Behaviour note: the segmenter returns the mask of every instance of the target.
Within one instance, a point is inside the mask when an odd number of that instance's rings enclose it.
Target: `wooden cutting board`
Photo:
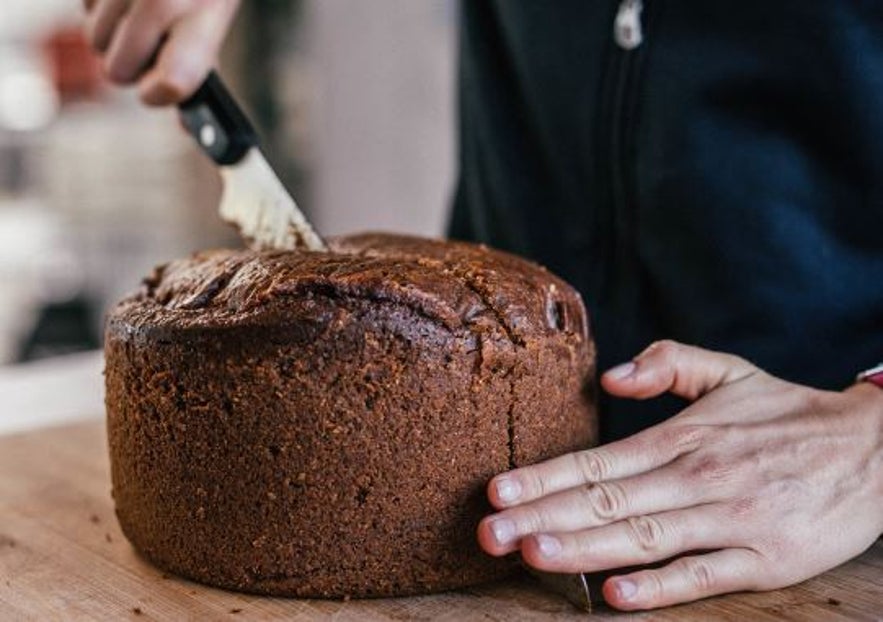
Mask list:
[[[422,620],[583,620],[587,617],[553,594],[546,594],[526,578],[427,597],[342,602],[267,598],[212,589],[164,574],[139,558],[121,534],[113,513],[103,423],[89,423],[0,438],[0,620],[271,620],[356,620],[379,621]],[[600,619],[623,617],[636,620],[883,620],[883,543],[879,542],[862,556],[822,576],[794,587],[769,593],[732,595],[646,614],[626,616],[604,608],[591,616]]]

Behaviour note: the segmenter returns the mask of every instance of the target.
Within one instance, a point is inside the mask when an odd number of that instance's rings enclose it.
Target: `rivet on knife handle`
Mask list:
[[[182,121],[188,132],[192,134],[204,152],[219,165],[230,165],[239,162],[250,148],[257,145],[258,141],[256,132],[215,71],[212,71],[200,87],[192,97],[179,105]]]

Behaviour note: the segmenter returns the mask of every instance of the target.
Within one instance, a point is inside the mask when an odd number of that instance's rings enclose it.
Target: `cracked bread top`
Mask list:
[[[144,282],[140,291],[122,302],[111,315],[111,329],[115,318],[125,317],[126,331],[150,331],[224,328],[245,325],[272,325],[314,297],[367,300],[404,306],[453,332],[465,329],[474,334],[502,332],[515,346],[552,334],[564,333],[578,343],[589,341],[585,310],[579,295],[572,287],[537,264],[485,246],[390,234],[368,233],[331,239],[329,253],[272,251],[226,250],[205,251],[158,267]]]
[[[330,253],[212,250],[162,266],[131,296],[110,312],[105,341],[108,430],[114,497],[121,526],[137,549],[164,569],[221,587],[289,596],[391,596],[451,589],[506,576],[514,561],[483,556],[474,539],[475,525],[489,510],[483,488],[493,474],[594,444],[598,422],[593,399],[594,355],[581,300],[571,287],[534,263],[477,245],[366,233],[332,240]]]

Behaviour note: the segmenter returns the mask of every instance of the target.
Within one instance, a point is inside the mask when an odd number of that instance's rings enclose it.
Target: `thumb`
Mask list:
[[[608,370],[601,378],[602,387],[613,395],[638,399],[651,398],[669,392],[692,401],[719,387],[747,377],[758,371],[756,367],[741,357],[691,346],[668,340],[663,340],[652,344],[631,361]]]

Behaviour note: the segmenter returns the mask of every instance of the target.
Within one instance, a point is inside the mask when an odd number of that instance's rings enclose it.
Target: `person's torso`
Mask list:
[[[620,2],[576,0],[549,2],[463,2],[460,92],[461,175],[450,233],[535,258],[581,290],[592,316],[601,369],[630,358],[655,339],[669,338],[738,354],[787,379],[823,388],[844,387],[858,369],[883,359],[883,1],[644,0],[640,20],[643,42],[630,51],[614,42],[614,22]],[[606,441],[635,431],[673,414],[675,401],[632,402],[605,400],[602,429]]]

